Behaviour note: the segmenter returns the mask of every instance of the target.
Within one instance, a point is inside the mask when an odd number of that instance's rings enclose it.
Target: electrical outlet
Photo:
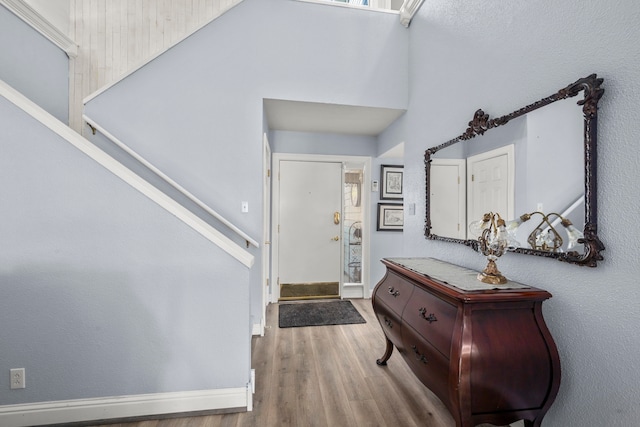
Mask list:
[[[25,368],[16,368],[14,369],[10,369],[10,389],[25,389]]]

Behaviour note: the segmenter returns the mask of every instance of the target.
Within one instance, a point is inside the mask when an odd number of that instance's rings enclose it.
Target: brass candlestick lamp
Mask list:
[[[491,212],[484,214],[482,221],[476,221],[470,224],[470,232],[478,236],[479,245],[479,249],[482,254],[487,257],[488,263],[484,270],[476,278],[484,283],[493,284],[504,284],[508,281],[497,268],[496,261],[508,248],[515,247],[510,236],[507,231],[505,222],[498,213]]]

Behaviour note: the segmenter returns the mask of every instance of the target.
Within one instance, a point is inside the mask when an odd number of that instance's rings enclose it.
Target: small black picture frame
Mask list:
[[[403,204],[395,203],[378,203],[377,222],[377,231],[403,231],[404,213]]]
[[[403,171],[404,167],[401,165],[381,165],[381,180],[382,188],[380,196],[380,200],[403,200]]]

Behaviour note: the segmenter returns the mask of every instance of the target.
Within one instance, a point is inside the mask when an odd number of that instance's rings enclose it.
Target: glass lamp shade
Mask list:
[[[526,221],[530,218],[530,214],[525,214],[520,217],[510,221],[507,221],[505,225],[507,233],[507,249],[513,249],[523,246],[517,239],[517,234],[519,227],[522,223]]]
[[[473,236],[477,238],[481,236],[484,230],[491,226],[491,217],[486,213],[482,220],[474,221],[469,224],[469,231]]]
[[[506,231],[514,235],[516,234],[519,227],[523,222],[522,218],[519,218],[506,222]]]
[[[566,226],[567,234],[569,238],[569,243],[568,241],[567,249],[570,250],[576,247],[579,239],[583,239],[584,237],[583,233],[576,229],[572,224],[568,224],[570,225]]]

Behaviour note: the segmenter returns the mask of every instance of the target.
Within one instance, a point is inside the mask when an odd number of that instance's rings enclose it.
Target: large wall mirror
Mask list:
[[[512,252],[553,258],[571,263],[595,267],[598,261],[604,259],[600,253],[604,248],[597,235],[597,104],[603,94],[602,79],[593,74],[569,85],[554,94],[501,117],[491,119],[481,110],[477,111],[463,134],[440,145],[427,149],[425,153],[426,185],[426,215],[425,234],[427,238],[464,244],[478,250],[478,241],[473,229],[486,213],[498,213],[506,222],[510,238]]]

